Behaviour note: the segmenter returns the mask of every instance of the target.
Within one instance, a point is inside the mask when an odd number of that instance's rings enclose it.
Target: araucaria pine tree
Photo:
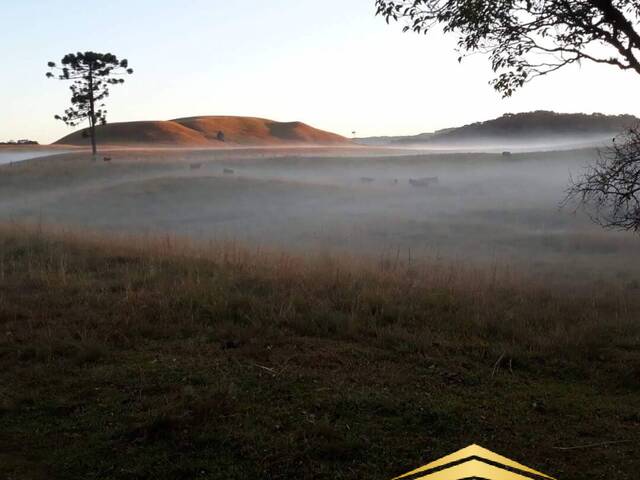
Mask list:
[[[49,71],[45,76],[72,82],[70,89],[72,93],[71,100],[71,105],[62,116],[56,114],[55,119],[64,121],[68,126],[76,126],[84,121],[88,121],[93,155],[97,153],[96,132],[96,125],[106,123],[107,112],[104,101],[109,95],[109,86],[124,83],[123,76],[133,73],[133,69],[129,68],[127,59],[119,60],[115,55],[108,53],[87,52],[69,53],[63,57],[60,67],[53,62],[48,62]]]

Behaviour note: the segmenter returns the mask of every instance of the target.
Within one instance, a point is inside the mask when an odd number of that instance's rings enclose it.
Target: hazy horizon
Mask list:
[[[376,13],[372,0],[355,0],[347,5],[337,0],[323,2],[279,0],[266,5],[256,0],[246,2],[241,15],[227,2],[192,1],[187,7],[167,1],[126,3],[118,0],[102,6],[99,18],[75,2],[25,0],[8,4],[3,10],[6,25],[0,52],[13,66],[4,75],[4,87],[0,93],[4,114],[0,118],[0,140],[30,138],[47,144],[73,131],[53,118],[68,106],[68,84],[45,79],[46,61],[58,61],[66,53],[81,50],[109,51],[130,61],[135,73],[124,86],[113,89],[108,105],[109,121],[163,120],[200,115],[231,115],[263,117],[283,121],[300,120],[313,126],[347,136],[406,135],[417,134],[494,118],[508,112],[547,110],[570,113],[640,114],[640,104],[626,94],[638,83],[633,73],[590,64],[569,67],[547,78],[538,79],[505,101],[487,83],[493,77],[486,58],[478,54],[458,64],[454,37],[433,33],[426,36],[402,33],[399,25],[388,26]],[[616,89],[602,88],[615,83]],[[405,88],[409,83],[420,87]]]

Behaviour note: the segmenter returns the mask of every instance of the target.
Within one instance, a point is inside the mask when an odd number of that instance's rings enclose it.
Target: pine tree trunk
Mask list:
[[[90,133],[92,148],[92,155],[95,157],[97,153],[96,139],[95,130],[95,125],[92,118],[90,121]]]
[[[93,156],[96,156],[97,152],[96,140],[95,131],[95,126],[92,121],[91,130],[91,134],[92,152]]]
[[[92,154],[95,159],[97,153],[96,136],[96,131],[95,124],[96,120],[95,113],[94,97],[93,84],[93,74],[92,67],[90,67],[89,72],[89,91],[90,113],[90,133],[92,148]]]

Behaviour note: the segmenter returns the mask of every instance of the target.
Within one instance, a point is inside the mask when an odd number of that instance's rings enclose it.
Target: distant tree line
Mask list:
[[[15,141],[16,140],[11,140],[4,142],[0,142],[0,145],[36,145],[40,144],[36,141],[27,139],[22,139]]]
[[[523,131],[533,133],[539,130],[546,131],[551,130],[561,134],[567,131],[572,133],[579,132],[619,132],[637,123],[639,119],[632,115],[605,115],[601,113],[586,114],[582,113],[569,114],[543,110],[537,110],[532,112],[520,113],[507,113],[500,117],[492,120],[473,123],[460,128],[470,131],[477,129],[489,134],[493,131],[500,133]]]

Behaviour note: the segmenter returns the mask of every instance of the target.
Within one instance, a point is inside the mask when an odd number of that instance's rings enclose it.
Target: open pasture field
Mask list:
[[[357,148],[255,149],[229,150],[124,150],[107,152],[93,163],[87,153],[69,153],[0,166],[0,220],[7,222],[65,225],[112,232],[179,235],[209,241],[233,241],[260,248],[278,248],[301,253],[316,252],[366,255],[380,260],[442,258],[465,264],[506,265],[525,270],[532,276],[551,276],[550,281],[616,281],[630,288],[639,287],[640,252],[634,235],[600,230],[583,213],[559,208],[570,174],[577,174],[596,154],[595,150],[502,154],[451,153],[427,154],[409,151]],[[411,185],[409,180],[437,176],[437,182],[426,187]]]
[[[252,478],[388,478],[475,441],[565,479],[634,478],[638,469],[640,357],[640,249],[634,235],[602,231],[581,214],[558,209],[569,175],[595,156],[594,150],[517,154],[441,154],[386,150],[309,148],[221,150],[113,150],[94,160],[84,151],[0,165],[0,476],[11,479]]]
[[[558,287],[510,271],[470,267],[441,262],[379,262],[353,257],[261,251],[232,244],[199,244],[175,237],[127,236],[1,226],[0,239],[0,477],[10,479],[244,479],[249,478],[388,479],[474,441],[564,479],[635,479],[639,464],[640,304],[636,293],[613,285]]]

